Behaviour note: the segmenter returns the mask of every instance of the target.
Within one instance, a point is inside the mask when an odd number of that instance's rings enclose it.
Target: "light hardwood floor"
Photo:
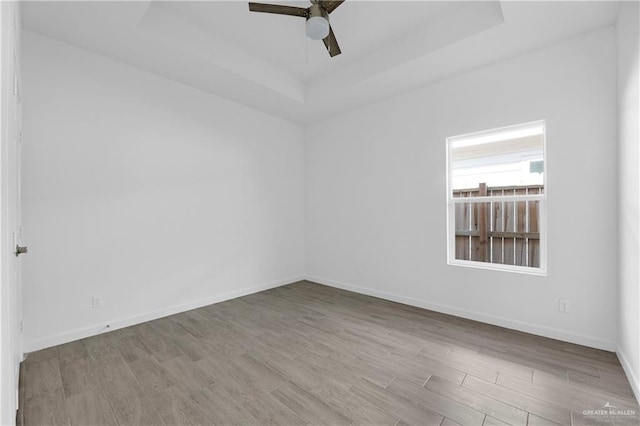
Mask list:
[[[137,425],[224,424],[333,425],[366,424],[394,425],[407,424],[432,425],[526,425],[639,424],[639,408],[615,354],[531,335],[306,282],[300,282],[29,354],[21,369],[21,403],[17,424],[30,425],[76,424],[81,425],[124,424]],[[585,410],[599,410],[606,404],[625,410],[634,410],[636,415],[584,415]]]

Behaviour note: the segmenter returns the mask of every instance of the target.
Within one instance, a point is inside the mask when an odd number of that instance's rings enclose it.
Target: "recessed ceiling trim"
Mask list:
[[[299,124],[313,123],[371,103],[578,36],[614,25],[620,8],[617,2],[599,1],[500,2],[452,1],[365,1],[347,0],[331,17],[342,51],[341,55],[330,58],[321,42],[306,42],[304,20],[294,17],[249,13],[246,1],[27,1],[20,4],[24,28],[60,41],[265,112]],[[309,1],[259,0],[307,8]],[[156,12],[165,13],[155,22],[141,22]],[[500,9],[504,18],[501,24],[491,21]],[[160,30],[160,22],[168,25]]]

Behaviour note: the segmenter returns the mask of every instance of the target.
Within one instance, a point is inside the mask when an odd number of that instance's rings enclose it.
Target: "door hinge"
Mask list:
[[[13,94],[14,96],[18,94],[18,78],[17,74],[14,74],[13,89]]]
[[[19,323],[18,330],[18,334],[23,334],[23,321],[20,321]]]
[[[23,143],[23,133],[21,130],[18,135],[18,140],[17,138],[18,143]]]

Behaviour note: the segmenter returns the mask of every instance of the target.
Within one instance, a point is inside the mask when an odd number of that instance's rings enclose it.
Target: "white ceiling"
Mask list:
[[[331,14],[331,23],[343,53],[331,59],[321,41],[307,40],[304,34],[304,18],[249,12],[246,1],[219,1],[57,2],[22,2],[23,27],[28,29],[186,84],[239,102],[301,124],[306,124],[460,73],[613,24],[619,7],[618,2],[536,2],[368,1],[348,0]],[[264,1],[306,7],[307,1]]]

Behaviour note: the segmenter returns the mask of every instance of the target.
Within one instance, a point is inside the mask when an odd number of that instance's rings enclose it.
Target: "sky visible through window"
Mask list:
[[[543,170],[544,147],[543,130],[540,126],[525,132],[509,134],[507,131],[501,138],[497,134],[494,138],[482,137],[471,139],[464,139],[452,142],[452,171],[451,180],[452,190],[478,188],[480,183],[486,183],[488,187],[498,187],[540,185],[544,183]]]

